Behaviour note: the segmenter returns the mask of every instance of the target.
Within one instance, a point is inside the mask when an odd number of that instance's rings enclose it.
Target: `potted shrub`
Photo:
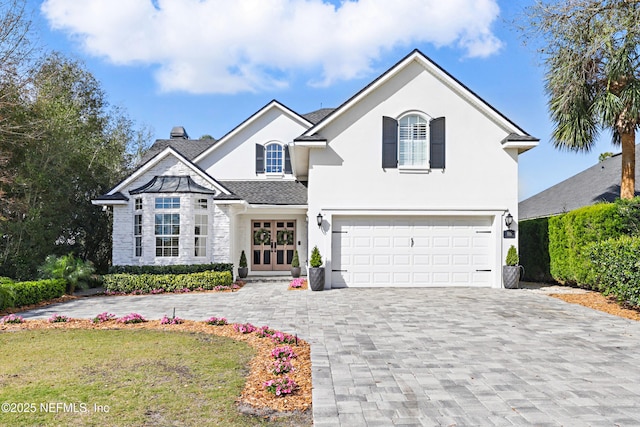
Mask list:
[[[504,287],[508,289],[514,289],[518,288],[519,281],[520,277],[521,268],[522,268],[519,264],[519,257],[516,248],[512,244],[507,253],[505,263],[507,264],[503,266],[503,279]]]
[[[299,278],[301,273],[300,263],[299,262],[299,258],[297,250],[294,250],[294,253],[293,258],[291,264],[291,274],[293,278]]]
[[[246,278],[248,274],[248,269],[246,256],[244,250],[242,250],[239,262],[238,274],[239,278]]]
[[[324,273],[325,275],[324,267],[322,267],[322,258],[318,248],[315,245],[311,253],[310,266],[308,274],[309,284],[312,291],[319,291],[323,290],[324,286]]]

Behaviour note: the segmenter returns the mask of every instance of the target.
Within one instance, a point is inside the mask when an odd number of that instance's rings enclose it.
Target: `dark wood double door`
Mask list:
[[[290,270],[294,252],[296,245],[296,222],[293,220],[252,220],[252,271],[285,271]]]

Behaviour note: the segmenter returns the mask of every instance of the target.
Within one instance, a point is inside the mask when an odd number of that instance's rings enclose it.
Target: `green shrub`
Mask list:
[[[298,252],[297,250],[294,250],[294,254],[292,259],[291,266],[292,268],[296,268],[300,267]]]
[[[588,255],[585,250],[590,243],[601,241],[622,235],[625,230],[625,224],[618,212],[617,204],[603,203],[578,209],[549,219],[549,241],[550,271],[554,279],[558,281],[590,288],[595,286],[595,271]]]
[[[310,266],[313,268],[317,268],[322,266],[322,259],[321,255],[317,246],[315,246],[312,250],[310,261]]]
[[[71,254],[58,257],[51,255],[47,256],[42,266],[38,269],[42,279],[65,279],[67,283],[67,287],[66,291],[69,295],[73,294],[76,288],[85,289],[88,287],[88,283],[95,270],[92,263],[75,257]]]
[[[243,251],[242,249],[241,255],[239,261],[239,267],[242,268],[247,268],[247,260],[244,249]]]
[[[553,282],[550,270],[549,241],[549,218],[541,218],[519,222],[519,241],[520,263],[524,268],[524,272],[523,280],[527,281],[546,282]]]
[[[150,293],[155,290],[162,289],[167,292],[185,289],[194,290],[201,288],[205,290],[211,290],[218,286],[232,286],[232,274],[228,271],[220,272],[207,271],[198,273],[184,274],[112,274],[104,276],[105,289],[109,292],[119,292],[130,293],[137,291],[144,293]]]
[[[5,284],[9,284],[14,283],[14,280],[8,277],[0,276],[0,285]]]
[[[12,307],[19,307],[32,304],[36,304],[40,302],[60,297],[65,294],[67,281],[63,279],[48,279],[46,280],[23,282],[17,282],[10,284],[3,284],[2,286],[7,288],[13,294],[13,298],[9,301],[3,300],[0,306],[0,310]]]
[[[146,266],[128,265],[114,266],[110,267],[109,272],[111,274],[131,274],[135,275],[140,274],[188,274],[209,271],[222,272],[226,271],[233,273],[233,263],[213,263],[211,264],[175,265],[168,265],[160,266],[152,265]]]
[[[505,262],[507,266],[514,266],[518,265],[519,261],[519,257],[518,256],[516,247],[512,244],[508,250]]]
[[[636,306],[640,306],[640,237],[621,236],[617,238],[609,239],[604,241],[592,243],[586,250],[594,266],[596,282],[599,290],[606,294],[613,294],[620,302],[627,302]]]

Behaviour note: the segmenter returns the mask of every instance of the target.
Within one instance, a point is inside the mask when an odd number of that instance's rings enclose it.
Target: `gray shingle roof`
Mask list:
[[[142,157],[140,164],[145,164],[145,163],[168,147],[172,147],[173,148],[188,159],[192,160],[207,149],[213,145],[216,141],[215,139],[158,139]]]
[[[321,108],[321,109],[308,113],[301,115],[315,125],[316,124],[318,123],[335,110],[335,108]]]
[[[617,154],[523,201],[519,203],[519,216],[521,220],[552,216],[603,201],[612,201],[619,197],[621,177],[621,155]],[[640,173],[636,167],[636,187],[635,194],[640,196]],[[636,163],[640,166],[640,147],[636,145]]]
[[[223,186],[244,200],[251,204],[286,205],[307,205],[307,188],[305,184],[297,181],[288,181],[258,180],[253,181],[219,181]]]

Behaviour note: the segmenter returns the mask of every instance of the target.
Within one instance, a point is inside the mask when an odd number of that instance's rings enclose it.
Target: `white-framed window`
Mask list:
[[[179,213],[155,213],[155,220],[156,252],[156,257],[175,257],[179,256],[180,215]]]
[[[156,197],[155,200],[155,209],[180,209],[180,197]]]
[[[142,257],[142,214],[134,214],[134,226],[135,248],[135,257]]]
[[[283,146],[277,143],[271,143],[265,146],[265,173],[281,174],[283,173],[283,169],[284,151]]]
[[[429,125],[427,120],[421,116],[416,114],[411,114],[401,118],[398,123],[398,166],[408,168],[429,168],[428,160],[429,136]]]
[[[205,198],[200,198],[195,200],[195,208],[199,210],[206,210],[208,207],[208,200]]]
[[[142,257],[142,220],[143,222],[142,209],[143,207],[142,198],[134,198],[134,207],[135,211],[134,216],[134,251],[135,257]]]
[[[207,255],[207,251],[208,221],[208,215],[202,214],[196,214],[194,220],[194,256],[199,257],[204,257]]]

